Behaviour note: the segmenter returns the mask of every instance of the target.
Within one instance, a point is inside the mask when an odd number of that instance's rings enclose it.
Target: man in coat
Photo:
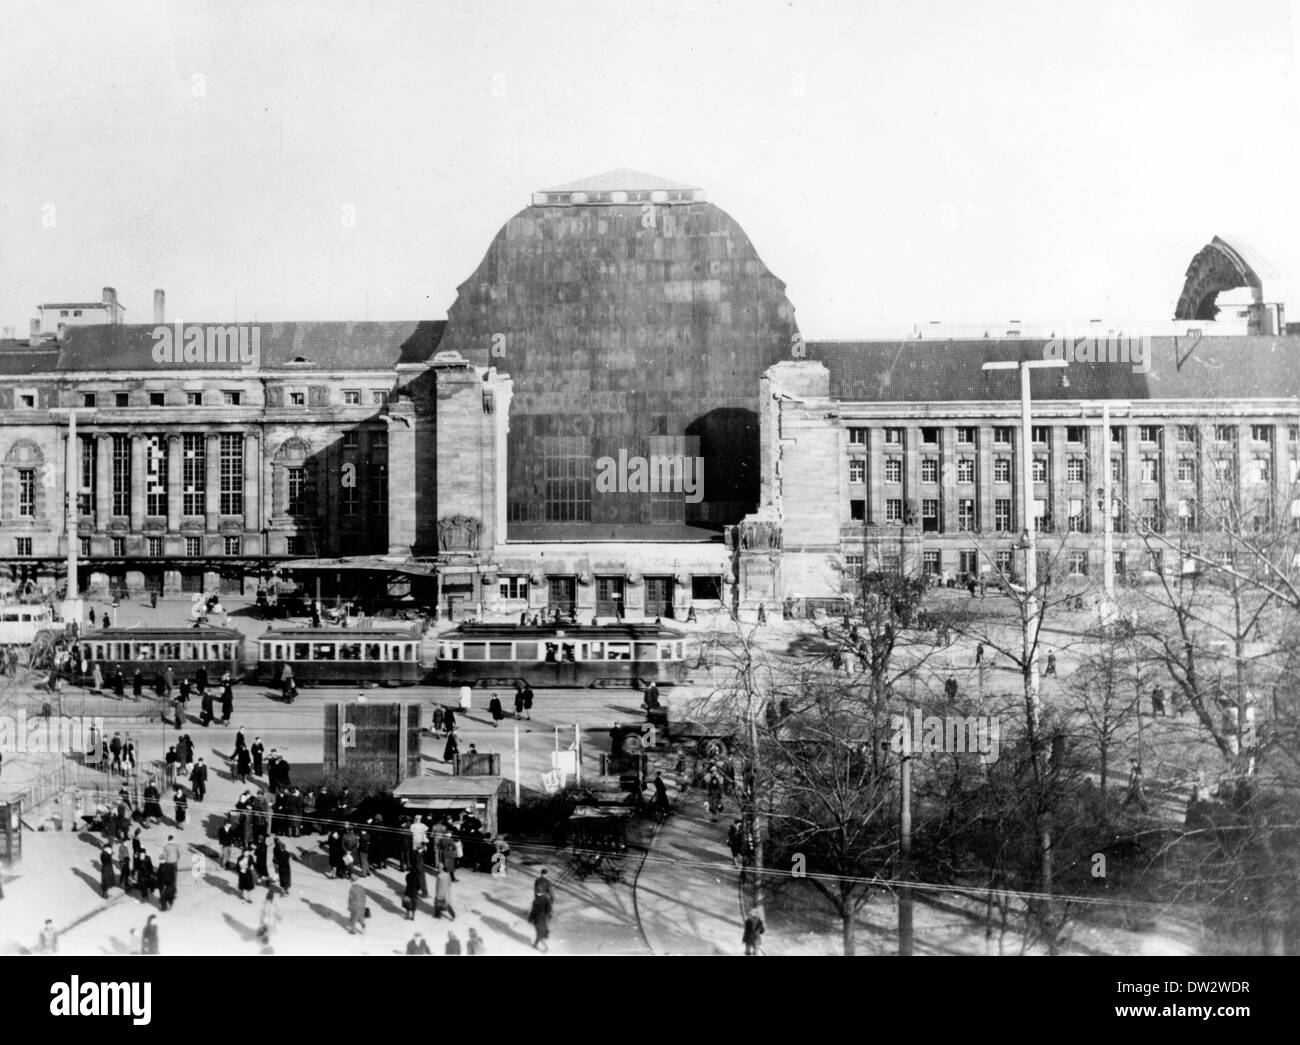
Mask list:
[[[190,774],[190,781],[196,801],[203,801],[205,797],[208,778],[208,769],[203,758],[199,758]]]
[[[743,927],[742,940],[747,956],[758,955],[760,950],[762,937],[765,931],[765,925],[758,909],[754,908],[750,910]]]
[[[252,764],[252,771],[255,776],[261,776],[263,771],[263,762],[264,746],[261,741],[260,737],[256,737],[250,749]]]

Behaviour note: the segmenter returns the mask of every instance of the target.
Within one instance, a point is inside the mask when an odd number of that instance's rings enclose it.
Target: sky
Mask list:
[[[152,288],[166,288],[169,320],[441,319],[500,228],[540,189],[624,166],[699,186],[746,230],[764,262],[784,282],[806,339],[903,335],[917,324],[1169,319],[1191,256],[1215,234],[1241,236],[1273,266],[1293,322],[1300,314],[1300,2],[983,2],[704,0],[627,5],[591,0],[550,0],[546,3],[338,0],[101,3],[0,0],[0,322],[24,336],[38,302],[99,299],[102,286],[116,286],[129,322],[152,322]]]

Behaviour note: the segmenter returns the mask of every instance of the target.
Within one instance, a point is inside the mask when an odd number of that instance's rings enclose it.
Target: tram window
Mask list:
[[[310,661],[311,657],[311,644],[303,642],[298,642],[293,644],[293,659],[297,661]]]
[[[103,644],[99,643],[92,644],[93,656],[96,661],[102,661],[105,657]]]
[[[631,644],[620,642],[619,643],[611,642],[607,644],[608,646],[608,660],[626,660],[631,659]]]
[[[488,659],[496,661],[509,661],[513,659],[513,644],[510,642],[493,642],[489,644]]]
[[[382,645],[378,643],[366,643],[364,649],[365,660],[377,662],[383,660],[382,649]]]
[[[672,643],[662,643],[659,647],[659,659],[665,661],[673,659],[673,647]]]
[[[150,660],[154,659],[154,645],[151,643],[142,643],[136,643],[136,655],[135,659],[144,660]]]
[[[574,662],[575,658],[575,645],[570,643],[564,643],[562,646],[562,657],[564,662]]]
[[[336,659],[336,649],[334,643],[331,642],[327,643],[318,643],[314,644],[313,660],[332,660]]]
[[[520,661],[533,661],[537,660],[539,655],[537,642],[524,642],[519,641],[515,642],[516,659]]]
[[[286,648],[283,644],[277,643],[274,646],[274,659],[278,661],[280,660],[284,660],[286,656]]]
[[[679,641],[676,645],[676,654],[678,661],[684,658],[683,649],[683,643]]]
[[[552,663],[557,661],[558,649],[558,644],[548,641],[545,645],[545,662]]]
[[[407,642],[404,646],[404,660],[411,661],[415,660],[415,645]]]
[[[2,618],[4,622],[16,622],[19,616],[15,613],[5,612]]]
[[[605,643],[601,641],[594,641],[589,644],[589,649],[583,652],[583,659],[598,660],[603,660],[605,656],[604,649]]]
[[[195,643],[189,642],[183,643],[183,659],[190,661],[194,661],[199,659],[197,647]]]
[[[163,645],[164,658],[175,661],[180,659],[180,643],[168,643]]]
[[[464,659],[468,661],[481,661],[487,659],[487,645],[484,643],[475,643],[464,643]]]
[[[635,659],[639,661],[653,661],[657,659],[657,647],[655,643],[651,642],[637,642],[635,645]]]
[[[21,616],[21,621],[28,622],[32,621],[32,615],[28,612],[24,612]]]
[[[340,643],[339,650],[340,659],[345,660],[359,660],[361,657],[361,643]]]

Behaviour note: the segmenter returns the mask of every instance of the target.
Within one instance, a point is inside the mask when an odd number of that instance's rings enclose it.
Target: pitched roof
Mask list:
[[[673,181],[654,175],[625,168],[621,168],[601,174],[541,190],[547,193],[580,192],[641,191],[665,190],[670,191],[695,190],[701,186]]]
[[[28,342],[11,339],[2,339],[0,343],[0,376],[15,376],[47,372],[55,369],[60,351],[57,342],[50,341],[40,347],[30,347]]]
[[[280,322],[247,324],[184,322],[185,330],[209,326],[258,328],[261,369],[299,372],[390,369],[400,363],[425,362],[436,352],[446,321],[356,322]],[[156,370],[161,366],[152,359],[154,324],[119,324],[66,328],[53,371]]]
[[[1237,337],[1152,337],[1149,373],[1135,372],[1130,362],[1073,362],[1064,371],[1042,370],[1031,373],[1031,394],[1035,399],[1072,401],[1094,399],[1182,399],[1205,400],[1300,397],[1300,337],[1241,336]],[[1019,399],[1019,380],[1015,371],[983,372],[983,362],[1043,358],[1047,341],[1026,339],[980,340],[926,341],[807,342],[807,359],[820,361],[829,369],[831,397],[847,402],[933,402]]]

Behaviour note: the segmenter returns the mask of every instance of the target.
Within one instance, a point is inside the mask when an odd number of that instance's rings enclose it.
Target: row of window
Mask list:
[[[560,659],[571,662],[602,661],[668,661],[684,659],[684,642],[642,642],[591,640],[566,643],[542,640],[523,640],[519,641],[444,641],[439,644],[438,659],[445,661],[555,662]]]
[[[340,661],[388,662],[405,661],[416,661],[418,652],[416,642],[382,642],[326,641],[296,642],[268,640],[260,640],[260,656],[263,661],[313,662]]]
[[[227,406],[243,406],[242,391],[237,389],[225,389],[216,391],[183,389],[185,407],[216,405],[217,400],[205,399],[206,396],[220,396],[219,404]],[[388,402],[389,392],[384,389],[370,389],[368,399],[362,389],[343,389],[341,393],[342,405],[358,406],[366,402],[372,405],[383,405]],[[31,389],[19,389],[14,398],[17,409],[37,409],[39,399],[36,391]],[[286,388],[285,393],[285,406],[307,406],[309,392],[304,388]],[[163,407],[168,405],[165,390],[146,390],[149,407]],[[126,408],[144,403],[131,403],[131,393],[119,391],[111,393],[113,407]],[[82,408],[94,408],[99,407],[101,392],[82,392]]]
[[[1165,425],[1139,425],[1137,430],[1139,443],[1161,444],[1164,438]],[[1239,425],[1213,425],[1213,442],[1234,445],[1239,440]],[[1273,445],[1276,425],[1254,424],[1249,427],[1252,442]],[[979,430],[972,426],[959,426],[952,429],[956,445],[975,445]],[[1196,444],[1201,441],[1197,425],[1175,425],[1174,429],[1179,443]],[[1016,428],[1012,426],[997,426],[992,429],[993,445],[1014,445]],[[1086,445],[1088,441],[1088,426],[1065,426],[1065,443]],[[906,430],[901,427],[886,427],[881,430],[883,445],[903,446]],[[920,445],[940,445],[943,429],[933,426],[919,428]],[[848,428],[849,446],[866,446],[869,438],[867,427],[853,426]],[[1033,443],[1047,445],[1051,440],[1051,426],[1032,426],[1031,435]],[[1123,445],[1125,439],[1126,426],[1114,425],[1110,427],[1110,443]],[[1288,439],[1292,444],[1300,443],[1300,425],[1287,425]]]
[[[92,662],[104,663],[128,661],[231,662],[239,655],[239,643],[231,641],[191,641],[169,642],[121,641],[92,641],[86,642]]]
[[[992,571],[986,565],[981,569],[979,552],[973,550],[960,550],[958,554],[957,575],[976,578],[991,571],[1009,579],[1016,579],[1015,552],[1008,550],[998,550],[992,554]],[[1065,559],[1067,573],[1085,577],[1089,572],[1090,559],[1088,550],[1074,549],[1068,552]],[[936,550],[925,550],[922,554],[922,571],[925,576],[940,577],[944,570],[943,552]],[[1164,568],[1164,555],[1162,549],[1150,549],[1146,558],[1146,568],[1156,573],[1162,573]],[[881,549],[881,568],[887,571],[898,569],[900,558],[898,550]],[[1112,553],[1112,561],[1117,574],[1126,574],[1129,564],[1125,550],[1117,550]],[[863,556],[859,554],[844,555],[845,565],[851,572],[863,568]],[[1223,552],[1216,557],[1221,564],[1232,566],[1234,559],[1233,552]]]

